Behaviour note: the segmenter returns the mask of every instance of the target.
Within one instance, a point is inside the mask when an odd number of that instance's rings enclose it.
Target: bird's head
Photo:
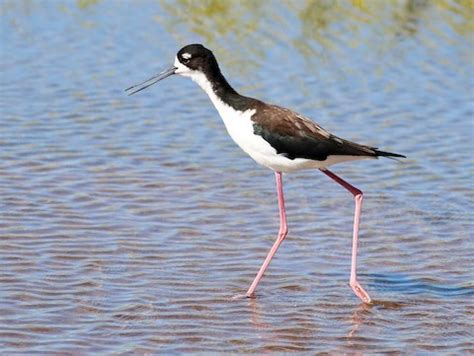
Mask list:
[[[210,75],[220,71],[216,59],[211,51],[200,44],[190,44],[180,49],[175,58],[174,65],[170,68],[147,80],[141,83],[128,88],[125,90],[130,96],[174,74],[190,77],[195,81],[204,76]]]
[[[176,56],[174,65],[177,69],[176,68],[175,74],[192,77],[195,72],[200,72],[205,73],[213,70],[217,66],[217,62],[212,52],[200,44],[192,44],[186,46],[179,50]]]

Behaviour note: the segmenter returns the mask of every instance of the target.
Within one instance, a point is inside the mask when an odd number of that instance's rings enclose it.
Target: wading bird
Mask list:
[[[184,47],[178,51],[173,66],[144,82],[125,89],[130,96],[174,74],[189,77],[199,85],[207,94],[222,118],[229,134],[236,144],[257,162],[275,172],[280,221],[280,227],[277,239],[268,254],[263,264],[246,294],[247,297],[253,297],[256,288],[278,248],[288,233],[282,182],[282,173],[292,172],[307,169],[318,169],[346,189],[354,196],[355,202],[350,280],[349,283],[355,294],[365,303],[371,303],[371,298],[357,280],[357,254],[359,225],[363,196],[363,192],[328,170],[329,166],[338,163],[364,159],[374,159],[380,157],[406,157],[399,154],[381,151],[374,147],[359,144],[337,137],[309,119],[291,110],[241,95],[234,90],[221,73],[217,60],[211,51],[200,44],[192,44]]]

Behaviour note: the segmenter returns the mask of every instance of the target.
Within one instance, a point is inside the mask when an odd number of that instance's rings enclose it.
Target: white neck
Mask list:
[[[214,105],[221,115],[223,114],[221,112],[222,106],[226,106],[226,107],[230,106],[225,103],[217,96],[212,87],[212,85],[203,72],[193,72],[190,76],[192,80],[198,84],[206,93]]]
[[[226,121],[225,118],[228,117],[229,110],[235,110],[225,103],[218,97],[214,91],[210,82],[205,75],[205,74],[199,71],[190,70],[189,68],[185,66],[176,58],[175,61],[175,66],[177,69],[175,73],[184,76],[189,77],[201,87],[206,93],[224,121]]]

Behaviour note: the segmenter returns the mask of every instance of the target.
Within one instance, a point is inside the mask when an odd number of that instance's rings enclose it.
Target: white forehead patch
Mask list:
[[[183,53],[182,56],[182,58],[186,59],[190,59],[192,56],[191,54],[187,53]]]

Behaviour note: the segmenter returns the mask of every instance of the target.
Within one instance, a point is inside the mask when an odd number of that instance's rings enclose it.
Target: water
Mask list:
[[[304,351],[308,353],[464,353],[473,352],[473,137],[474,94],[473,9],[469,1],[354,1],[244,2],[12,1],[1,1],[0,130],[0,346],[2,354],[41,352],[126,354],[202,352],[262,353]],[[122,90],[168,67],[180,46],[199,41],[213,49],[231,83],[243,93],[298,110],[341,137],[408,155],[405,161],[379,160],[335,166],[333,170],[366,192],[362,218],[359,268],[360,280],[374,299],[373,305],[361,305],[348,286],[353,201],[350,195],[316,170],[284,176],[290,232],[252,300],[231,298],[246,291],[276,236],[278,217],[273,174],[253,162],[231,142],[220,119],[202,91],[192,81],[173,77],[130,98]]]

